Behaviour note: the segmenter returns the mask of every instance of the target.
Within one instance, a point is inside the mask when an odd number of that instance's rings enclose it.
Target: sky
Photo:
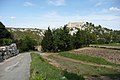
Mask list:
[[[120,0],[0,0],[0,20],[6,27],[10,27],[21,28],[19,27],[26,28],[34,28],[47,29],[48,25],[49,26],[52,28],[56,28],[64,25],[70,22],[91,22],[95,24],[96,25],[101,25],[104,27],[105,27],[116,30],[120,30]]]

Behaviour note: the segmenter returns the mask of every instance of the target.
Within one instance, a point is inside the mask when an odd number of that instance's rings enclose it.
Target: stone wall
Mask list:
[[[19,50],[17,49],[17,45],[14,43],[10,44],[12,45],[6,46],[1,46],[0,49],[0,60],[4,60],[14,56],[18,54],[19,54]]]

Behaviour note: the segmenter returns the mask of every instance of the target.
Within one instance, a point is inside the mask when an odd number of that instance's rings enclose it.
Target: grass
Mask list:
[[[67,77],[68,80],[85,80],[83,76],[73,73],[71,73],[66,70],[64,70],[63,73],[63,75]]]
[[[31,53],[32,63],[31,61],[30,73],[31,77],[30,75],[30,80],[72,80],[70,76],[72,76],[70,74],[72,73],[62,71],[51,65],[39,55],[34,53]],[[76,74],[74,74],[73,77],[78,78],[75,80],[84,80],[84,78]],[[68,74],[65,74],[66,73]]]
[[[30,80],[68,80],[65,78],[63,79],[64,76],[61,74],[60,70],[46,62],[41,56],[40,58],[40,55],[33,53],[31,53],[31,55],[32,59],[30,72],[31,74]]]
[[[62,52],[58,54],[61,56],[65,56],[63,57],[71,58],[77,60],[81,60],[82,61],[94,63],[104,65],[116,65],[117,67],[117,64],[112,63],[104,59],[99,57],[95,57],[87,55],[81,54],[75,54],[67,52]]]
[[[96,44],[94,45],[103,46],[120,46],[120,43],[112,43],[108,44]]]
[[[67,69],[69,72],[74,73],[79,75],[90,76],[103,76],[101,75],[106,76],[107,76],[115,78],[116,76],[116,78],[120,78],[120,72],[116,70],[110,69],[111,68],[99,67],[93,66],[86,64],[82,64],[77,62],[61,59],[63,58],[58,58],[54,56],[50,56],[48,57],[54,60],[58,63],[62,65],[61,68],[63,69]]]

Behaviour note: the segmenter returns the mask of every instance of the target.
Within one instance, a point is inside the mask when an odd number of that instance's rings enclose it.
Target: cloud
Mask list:
[[[48,0],[48,3],[56,6],[61,6],[65,5],[65,0]]]
[[[66,16],[61,15],[54,11],[50,12],[46,14],[40,16],[40,18],[41,22],[42,20],[41,25],[49,26],[49,25],[53,27],[57,27],[56,26],[58,27],[63,26],[63,25],[68,23],[69,22],[88,22],[86,21],[94,23],[95,25],[99,25],[99,24],[108,28],[117,29],[120,27],[119,24],[120,26],[119,20],[120,22],[120,16],[112,15],[108,14],[110,15],[106,14],[91,14],[83,16],[80,15]],[[46,24],[47,21],[48,24]]]
[[[94,5],[97,7],[103,5],[101,4],[103,3],[99,2]]]
[[[49,11],[51,12],[47,12],[45,15],[45,13],[38,16],[25,17],[20,20],[22,21],[21,24],[18,20],[18,22],[15,22],[16,26],[20,25],[21,26],[36,27],[40,28],[47,29],[48,25],[49,26],[52,28],[56,28],[64,25],[68,23],[69,22],[91,22],[95,24],[96,25],[101,25],[108,28],[120,30],[120,16],[108,14],[96,14],[98,13],[85,15],[84,16],[82,15],[76,15],[78,14],[67,16],[69,15],[60,15],[62,14],[55,12],[57,11]]]
[[[62,22],[63,21],[79,21],[83,20],[84,21],[89,21],[87,20],[92,21],[97,20],[97,21],[101,20],[105,21],[109,21],[114,20],[119,18],[120,20],[120,16],[110,15],[106,14],[108,15],[102,14],[91,14],[83,16],[77,15],[69,16],[65,16],[61,15],[54,11],[50,12],[41,16],[42,17],[49,20],[58,21]],[[54,17],[53,18],[53,16],[54,16]]]
[[[30,2],[26,2],[22,5],[25,6],[34,6],[34,4]]]
[[[14,16],[12,16],[8,18],[12,19],[16,19],[16,17]]]
[[[0,16],[0,19],[2,19],[2,16]]]
[[[120,8],[114,7],[109,8],[110,11],[116,12],[120,12]]]
[[[108,15],[120,15],[120,8],[115,7],[111,7],[109,8],[103,8],[101,11],[97,12],[93,12],[97,14]]]

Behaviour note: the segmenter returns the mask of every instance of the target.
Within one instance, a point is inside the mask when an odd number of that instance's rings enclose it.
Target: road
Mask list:
[[[30,67],[31,57],[29,52],[25,52],[27,53],[22,53],[14,57],[8,59],[1,63],[0,64],[0,80],[29,80],[30,74]]]

